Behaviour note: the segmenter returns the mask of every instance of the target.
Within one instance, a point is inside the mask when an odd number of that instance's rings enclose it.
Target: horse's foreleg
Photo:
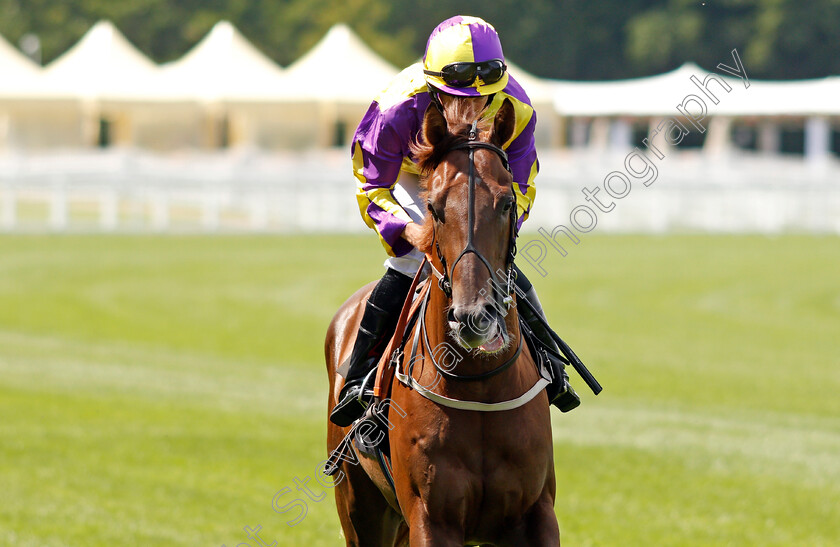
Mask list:
[[[560,547],[559,527],[554,510],[554,502],[553,497],[545,494],[529,511],[522,520],[520,525],[512,528],[498,544],[499,546],[516,547],[523,545],[538,547]]]
[[[532,545],[542,547],[560,547],[560,541],[559,528],[556,515],[554,511],[554,504],[553,499],[547,498],[543,498],[534,507],[528,517],[527,534],[529,537],[528,545]]]
[[[414,507],[411,520],[408,524],[410,529],[409,534],[409,543],[411,547],[463,547],[464,543],[464,533],[462,529],[437,523],[432,523],[426,511],[425,512],[424,504],[418,501]]]
[[[347,547],[393,547],[398,536],[398,532],[402,519],[390,506],[360,465],[353,465],[346,463],[342,465],[342,470],[345,474],[334,490],[339,517]]]
[[[407,526],[403,520],[400,525],[396,535],[394,542],[393,547],[409,547],[409,530]]]
[[[409,544],[412,547],[463,547],[464,543],[463,537],[463,533],[448,532],[445,530],[433,529],[423,525],[419,526],[414,526],[410,527]]]

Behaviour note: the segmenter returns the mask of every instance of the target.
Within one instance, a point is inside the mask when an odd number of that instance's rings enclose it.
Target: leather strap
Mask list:
[[[394,334],[380,360],[374,388],[374,396],[380,399],[386,398],[390,395],[391,383],[391,379],[393,376],[393,367],[389,367],[388,365],[394,352],[400,347],[405,339],[406,329],[409,317],[415,312],[422,298],[414,300],[411,298],[415,291],[423,274],[424,267],[427,262],[426,256],[417,271],[410,287],[407,297],[400,314]]]
[[[411,353],[408,357],[402,356],[402,364],[408,363],[409,370],[404,373],[401,366],[396,367],[394,372],[398,380],[405,385],[413,389],[422,396],[442,406],[463,410],[484,412],[503,411],[519,408],[534,399],[551,381],[546,376],[544,370],[538,367],[540,377],[532,388],[517,398],[494,403],[487,403],[476,401],[454,399],[435,393],[415,380],[412,375],[412,371],[418,346],[418,341],[424,328],[424,322],[422,317],[416,323]],[[423,314],[430,294],[430,285],[426,285],[423,297],[419,299],[423,304],[419,313]],[[440,383],[436,381],[432,387]]]
[[[493,403],[487,403],[475,401],[461,400],[445,397],[427,389],[415,381],[413,377],[403,374],[399,369],[396,373],[398,379],[402,382],[415,390],[424,397],[442,406],[462,410],[486,412],[512,410],[520,407],[526,404],[532,400],[551,382],[543,377],[536,382],[532,388],[522,395],[514,399]]]

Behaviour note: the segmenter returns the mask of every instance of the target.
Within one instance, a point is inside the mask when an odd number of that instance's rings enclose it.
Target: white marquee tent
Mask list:
[[[619,81],[587,82],[554,80],[547,83],[554,89],[554,108],[558,115],[576,120],[593,119],[588,143],[600,147],[617,144],[625,147],[629,144],[630,120],[650,120],[654,126],[664,117],[681,117],[677,107],[682,106],[692,112],[700,113],[700,106],[691,96],[699,97],[706,107],[708,119],[702,125],[710,130],[706,140],[709,150],[727,149],[733,122],[756,124],[762,118],[758,146],[771,151],[779,149],[779,125],[804,125],[807,155],[826,157],[828,153],[831,127],[829,118],[840,115],[840,105],[836,99],[840,94],[840,77],[785,82],[748,79],[748,85],[743,79],[726,74],[723,70],[708,71],[692,63],[686,63],[674,71],[654,76]],[[583,141],[582,130],[576,130],[573,120],[572,141]]]
[[[535,138],[539,146],[554,147],[558,145],[560,129],[558,118],[554,114],[554,88],[545,80],[533,75],[506,59],[509,72],[523,88],[527,94],[537,114],[537,124]]]
[[[261,144],[259,137],[260,127],[270,125],[271,115],[265,112],[265,104],[274,102],[283,93],[284,77],[282,69],[254,46],[229,21],[219,21],[206,36],[180,59],[162,66],[163,80],[169,90],[186,99],[199,101],[202,105],[202,126],[199,132],[202,145],[211,148],[226,145]],[[245,109],[234,105],[248,105]],[[262,106],[255,109],[254,105]]]
[[[840,114],[840,104],[837,99],[840,95],[840,77],[835,76],[821,79],[790,81],[751,80],[749,89],[746,93],[734,94],[716,108],[716,112],[728,115],[751,116],[791,116],[836,115]]]
[[[175,93],[191,99],[198,99],[207,103],[216,103],[228,100],[266,100],[278,96],[283,86],[283,70],[254,46],[229,21],[219,21],[207,35],[180,59],[162,66],[163,78]]]
[[[550,82],[555,94],[554,105],[557,112],[566,116],[659,116],[672,115],[675,111],[675,107],[692,89],[696,90],[690,80],[691,75],[695,75],[702,78],[706,72],[693,63],[687,63],[673,71],[656,76],[616,81],[606,81],[592,82],[555,80]]]
[[[74,143],[73,137],[78,134],[81,121],[75,99],[68,94],[49,88],[43,80],[40,67],[21,53],[0,36],[0,120],[0,149],[31,148],[60,144],[69,140]]]
[[[840,105],[837,101],[840,77],[783,82],[749,79],[749,88],[745,87],[741,79],[727,75],[722,70],[708,71],[692,63],[686,63],[674,71],[654,76],[626,80],[595,82],[543,80],[543,84],[553,88],[555,109],[562,115],[575,116],[665,116],[674,114],[677,105],[689,94],[704,94],[692,81],[692,76],[702,83],[711,72],[722,78],[733,90],[727,92],[719,83],[708,81],[707,87],[721,103],[714,105],[714,113],[730,115],[780,115],[803,116],[815,114],[840,115]]]
[[[44,74],[44,82],[55,92],[71,94],[83,100],[91,101],[128,100],[155,100],[161,95],[156,87],[160,71],[157,66],[130,43],[110,21],[100,21],[93,26],[75,45],[46,67]]]
[[[0,79],[0,99],[17,98],[41,91],[38,82],[40,69],[36,64],[10,44],[4,38],[0,36],[0,73],[4,75]]]
[[[83,144],[106,144],[164,149],[197,144],[197,129],[199,121],[199,112],[194,98],[183,95],[163,77],[162,70],[129,42],[110,21],[99,21],[78,42],[44,69],[42,79],[44,85],[54,92],[76,97],[83,121],[80,137]]]
[[[0,37],[0,148],[57,146],[72,147],[111,144],[167,149],[201,146],[255,146],[273,149],[344,145],[370,102],[399,70],[375,54],[346,24],[334,25],[310,51],[284,70],[253,46],[229,21],[219,22],[198,44],[177,61],[159,67],[140,52],[110,22],[100,21],[64,54],[42,70]],[[627,146],[633,129],[676,114],[678,105],[690,94],[703,94],[691,78],[703,81],[710,72],[690,63],[665,74],[620,81],[588,82],[548,80],[533,76],[510,62],[511,70],[532,98],[539,114],[538,141],[544,146],[557,146],[568,122],[572,144]],[[708,85],[721,101],[708,107],[713,128],[705,142],[727,141],[733,123],[761,124],[764,143],[778,142],[778,125],[796,125],[806,133],[806,149],[825,157],[840,116],[840,77],[788,82],[751,80],[748,90],[738,78],[727,77],[732,92],[724,92],[715,81]]]
[[[383,60],[372,50],[345,24],[335,24],[315,46],[287,68],[287,87],[283,99],[288,100],[308,100],[314,98],[323,101],[341,102],[367,105],[398,72],[397,68]]]
[[[297,143],[315,143],[319,146],[345,145],[350,139],[357,123],[362,117],[373,99],[398,72],[397,68],[383,60],[374,52],[345,24],[336,24],[306,53],[286,69],[284,91],[277,99],[284,105],[274,120],[277,124],[273,134],[286,136],[285,146],[295,147]],[[291,126],[291,133],[282,130],[279,124]]]

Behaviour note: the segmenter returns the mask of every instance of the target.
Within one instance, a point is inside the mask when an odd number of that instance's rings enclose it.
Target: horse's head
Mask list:
[[[424,141],[413,148],[424,176],[425,195],[429,214],[426,219],[427,243],[425,250],[443,277],[439,286],[451,300],[447,316],[449,325],[461,345],[490,353],[501,351],[510,342],[505,318],[511,286],[510,269],[512,265],[516,218],[516,202],[506,156],[501,147],[512,137],[515,125],[513,104],[506,99],[494,119],[475,126],[468,107],[459,108],[459,102],[447,104],[444,115],[432,105],[426,112],[422,132]]]

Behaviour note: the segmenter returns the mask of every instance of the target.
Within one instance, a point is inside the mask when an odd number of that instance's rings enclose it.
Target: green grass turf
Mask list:
[[[383,253],[371,236],[234,237],[0,236],[0,546],[253,545],[242,528],[259,526],[266,545],[343,545],[331,495],[321,502],[309,502],[306,519],[292,528],[271,508],[274,493],[310,475],[325,455],[325,378],[321,344],[331,314],[356,287],[380,275]],[[585,402],[569,415],[553,412],[558,480],[557,510],[564,544],[578,546],[839,545],[840,534],[840,240],[836,237],[683,236],[589,236],[563,258],[553,255],[543,264],[550,274],[543,279],[523,261],[522,267],[535,283],[555,329],[576,349],[606,388],[596,398],[571,374]]]

